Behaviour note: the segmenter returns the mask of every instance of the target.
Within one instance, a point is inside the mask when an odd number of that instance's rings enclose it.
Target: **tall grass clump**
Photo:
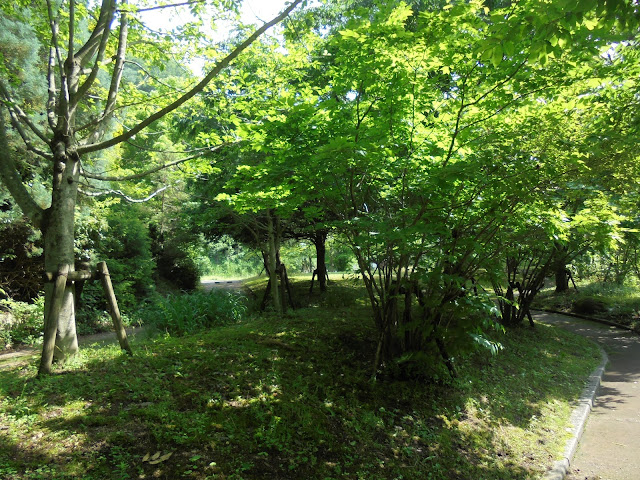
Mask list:
[[[180,336],[192,333],[203,329],[230,324],[244,319],[247,309],[246,300],[244,296],[235,292],[220,290],[214,290],[210,292],[195,292],[187,294],[170,295],[165,298],[159,297],[155,299],[140,312],[140,319],[144,324],[153,326],[172,335]]]

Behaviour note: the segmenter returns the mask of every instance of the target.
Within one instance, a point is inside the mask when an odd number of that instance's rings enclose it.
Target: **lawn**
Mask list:
[[[551,326],[515,329],[493,337],[505,346],[497,356],[481,350],[457,360],[458,377],[452,380],[445,372],[428,381],[403,381],[387,378],[371,381],[375,339],[369,309],[358,284],[349,278],[332,282],[328,295],[306,295],[303,307],[281,317],[252,314],[245,320],[180,337],[161,335],[133,343],[134,357],[125,356],[115,345],[85,348],[74,362],[57,368],[51,377],[36,379],[36,360],[0,373],[0,478],[15,479],[257,479],[535,479],[560,456],[567,438],[566,428],[572,406],[601,357],[596,345]],[[308,279],[297,283],[299,293],[308,289]]]

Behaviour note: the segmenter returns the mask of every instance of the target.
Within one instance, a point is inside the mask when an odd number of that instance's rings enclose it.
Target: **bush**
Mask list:
[[[41,240],[39,234],[23,219],[0,225],[0,298],[5,296],[19,301],[28,302],[33,300],[41,293],[42,287],[41,275],[44,268],[41,256]]]
[[[154,326],[173,335],[185,335],[202,329],[225,325],[242,320],[247,310],[244,296],[234,292],[219,290],[208,292],[196,292],[189,294],[171,295],[166,298],[158,297],[140,311],[140,320],[145,324]]]
[[[595,297],[585,297],[577,299],[573,302],[572,310],[577,313],[582,314],[588,315],[606,312],[608,310],[607,303],[602,299]]]
[[[36,298],[33,303],[28,303],[10,300],[0,300],[0,312],[6,311],[7,313],[2,320],[0,317],[0,341],[3,347],[8,347],[21,344],[32,345],[39,343],[43,335],[44,303],[44,295]]]
[[[195,261],[184,252],[176,248],[166,248],[159,256],[157,260],[158,271],[163,278],[169,281],[179,288],[185,290],[193,290],[199,285],[200,273]]]

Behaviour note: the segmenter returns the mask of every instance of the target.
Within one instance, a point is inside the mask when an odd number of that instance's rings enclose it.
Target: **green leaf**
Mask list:
[[[498,67],[502,61],[503,59],[503,50],[501,45],[496,45],[493,49],[491,55],[491,62],[494,67]]]

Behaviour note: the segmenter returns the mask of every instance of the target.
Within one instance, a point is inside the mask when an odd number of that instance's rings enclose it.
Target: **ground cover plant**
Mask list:
[[[497,356],[481,349],[457,360],[458,377],[453,380],[443,366],[430,377],[406,382],[387,376],[371,382],[372,350],[377,344],[370,310],[360,283],[348,278],[333,281],[326,295],[307,296],[299,308],[280,317],[269,313],[179,337],[166,334],[134,343],[134,357],[123,355],[115,345],[86,348],[74,361],[54,370],[54,375],[37,378],[35,361],[0,371],[0,422],[3,438],[0,447],[0,477],[18,480],[82,478],[86,480],[138,478],[245,479],[431,478],[536,479],[562,453],[571,406],[600,357],[596,346],[563,330],[544,325],[511,329],[504,334],[494,332],[492,338],[505,346]],[[309,283],[296,282],[297,291],[303,292]]]
[[[640,293],[636,284],[620,284],[613,282],[605,282],[598,280],[590,280],[588,281],[579,281],[577,290],[573,288],[561,293],[556,293],[553,287],[547,288],[541,291],[534,304],[534,308],[553,310],[566,313],[574,313],[603,319],[631,327],[636,331],[640,331]]]

